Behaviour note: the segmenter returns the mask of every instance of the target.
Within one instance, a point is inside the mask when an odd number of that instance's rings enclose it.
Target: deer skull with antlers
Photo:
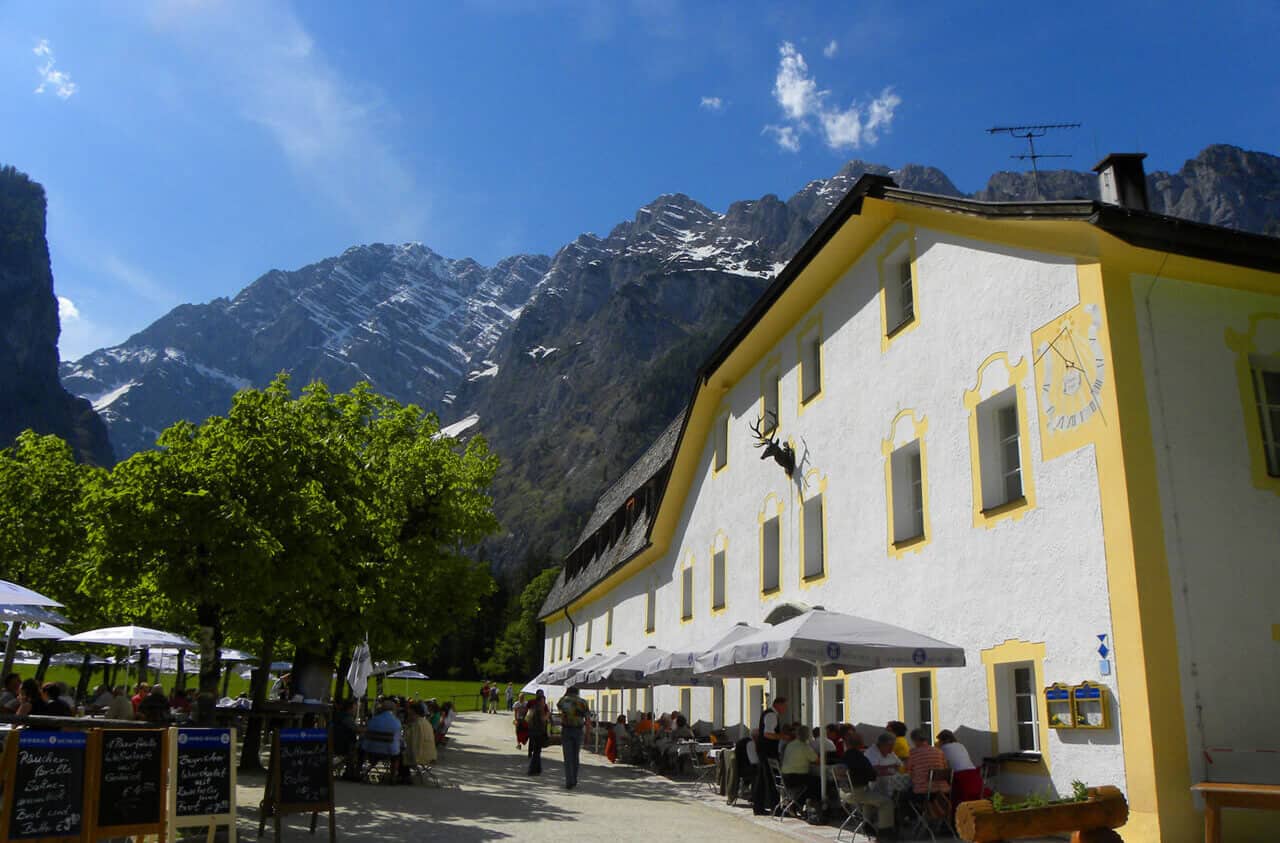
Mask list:
[[[761,460],[771,458],[783,469],[789,478],[793,475],[796,465],[796,456],[794,450],[790,444],[785,442],[779,442],[776,437],[778,422],[776,414],[771,411],[767,413],[771,423],[767,431],[762,428],[763,418],[749,425],[755,439],[754,447],[764,449],[761,454]]]

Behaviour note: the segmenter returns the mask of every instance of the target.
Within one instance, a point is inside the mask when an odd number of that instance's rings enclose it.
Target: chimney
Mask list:
[[[1145,153],[1111,153],[1092,168],[1098,174],[1101,200],[1105,204],[1117,205],[1125,209],[1145,211],[1149,209],[1143,159],[1147,157]]]

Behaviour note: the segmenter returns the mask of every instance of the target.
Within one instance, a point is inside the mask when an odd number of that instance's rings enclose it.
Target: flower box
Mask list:
[[[1122,793],[1112,785],[1088,789],[1089,799],[1078,802],[1069,802],[997,812],[989,800],[977,800],[961,803],[956,813],[956,828],[961,839],[975,843],[985,843],[1082,831],[1081,839],[1120,839],[1116,836],[1087,833],[1118,828],[1124,825],[1128,817],[1128,805]]]

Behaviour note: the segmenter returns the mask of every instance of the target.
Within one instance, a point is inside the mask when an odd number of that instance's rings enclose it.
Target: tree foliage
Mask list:
[[[553,587],[559,571],[558,567],[549,567],[533,578],[519,595],[514,615],[496,641],[491,656],[478,666],[481,673],[489,676],[525,680],[538,673],[542,662],[542,640],[539,610]]]

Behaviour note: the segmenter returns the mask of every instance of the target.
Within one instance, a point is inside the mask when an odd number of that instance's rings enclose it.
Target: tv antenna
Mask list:
[[[1037,160],[1044,158],[1068,158],[1073,156],[1066,154],[1044,153],[1036,151],[1034,140],[1044,136],[1050,131],[1079,128],[1081,123],[1058,123],[1054,124],[1043,124],[1008,126],[996,126],[986,130],[988,134],[1007,134],[1013,137],[1027,140],[1029,152],[1022,154],[1012,154],[1011,158],[1021,160],[1030,160],[1033,171],[1033,176],[1037,198],[1043,199],[1039,178]]]

